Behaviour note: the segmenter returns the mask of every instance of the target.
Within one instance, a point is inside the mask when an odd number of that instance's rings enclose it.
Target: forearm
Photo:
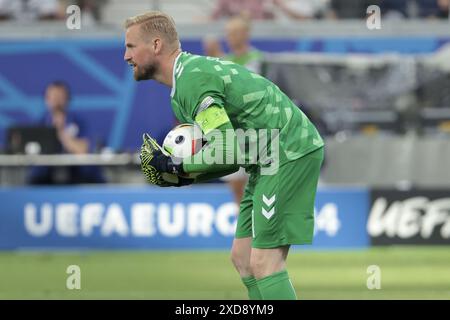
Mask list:
[[[88,152],[89,148],[89,144],[87,140],[85,139],[75,138],[71,137],[65,133],[62,133],[59,135],[61,143],[66,151],[72,154],[85,154]]]
[[[200,174],[200,175],[196,177],[194,183],[200,183],[216,179],[221,177],[226,176],[235,172],[238,171],[239,167],[240,166],[235,166],[237,167],[232,168],[227,171],[213,172],[204,174]]]
[[[278,6],[284,14],[285,14],[292,19],[301,20],[308,18],[304,16],[304,15],[297,11],[292,9],[282,1],[278,3]]]

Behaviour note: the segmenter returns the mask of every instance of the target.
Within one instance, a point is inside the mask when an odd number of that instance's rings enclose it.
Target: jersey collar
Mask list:
[[[176,79],[175,75],[177,70],[176,70],[178,62],[178,61],[180,57],[183,53],[184,52],[180,52],[177,56],[174,62],[173,68],[172,83],[172,87],[170,95],[173,99],[174,93],[175,95],[176,83]]]

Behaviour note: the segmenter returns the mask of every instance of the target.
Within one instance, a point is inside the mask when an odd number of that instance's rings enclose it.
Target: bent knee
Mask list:
[[[273,259],[275,258],[270,259],[269,257],[256,254],[252,254],[250,260],[250,269],[255,278],[259,279],[270,275],[277,272],[281,271],[286,268],[285,260],[281,259]]]
[[[267,265],[262,258],[254,255],[252,255],[250,259],[250,269],[252,273],[256,278],[260,278],[264,276],[261,275],[266,273],[265,269],[267,269]]]
[[[231,254],[230,258],[233,264],[237,270],[241,275],[249,275],[251,274],[250,263],[250,256],[241,250],[234,248],[233,248],[231,252]]]

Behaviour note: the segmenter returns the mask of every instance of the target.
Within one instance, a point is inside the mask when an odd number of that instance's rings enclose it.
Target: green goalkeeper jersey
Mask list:
[[[171,104],[176,117],[181,123],[197,123],[206,135],[210,130],[229,120],[235,130],[240,129],[244,132],[253,131],[257,132],[261,129],[269,130],[267,135],[270,145],[270,139],[276,137],[278,141],[279,165],[299,158],[323,146],[324,142],[315,127],[307,117],[274,83],[242,66],[229,61],[181,52],[174,62],[173,83],[171,94]],[[200,115],[212,106],[219,107],[225,111],[225,122],[222,115],[216,114],[220,119],[203,119]],[[248,163],[251,149],[251,139],[245,139],[240,144],[240,148]],[[241,164],[249,171],[256,164]],[[279,132],[272,137],[269,132]]]

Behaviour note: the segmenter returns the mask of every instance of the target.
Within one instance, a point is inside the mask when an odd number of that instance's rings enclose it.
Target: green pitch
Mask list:
[[[246,292],[225,251],[213,252],[205,251],[201,252],[154,252],[150,251],[134,252],[122,252],[56,253],[4,252],[0,254],[0,299],[246,299]],[[289,257],[288,264],[291,277],[300,299],[450,299],[450,250],[446,247],[392,247],[390,248],[374,248],[362,251],[293,251]],[[66,270],[69,265],[78,265],[81,269],[81,290],[67,290],[66,285]],[[381,269],[381,290],[368,290],[366,284],[368,276],[367,269],[368,265],[378,265]]]

